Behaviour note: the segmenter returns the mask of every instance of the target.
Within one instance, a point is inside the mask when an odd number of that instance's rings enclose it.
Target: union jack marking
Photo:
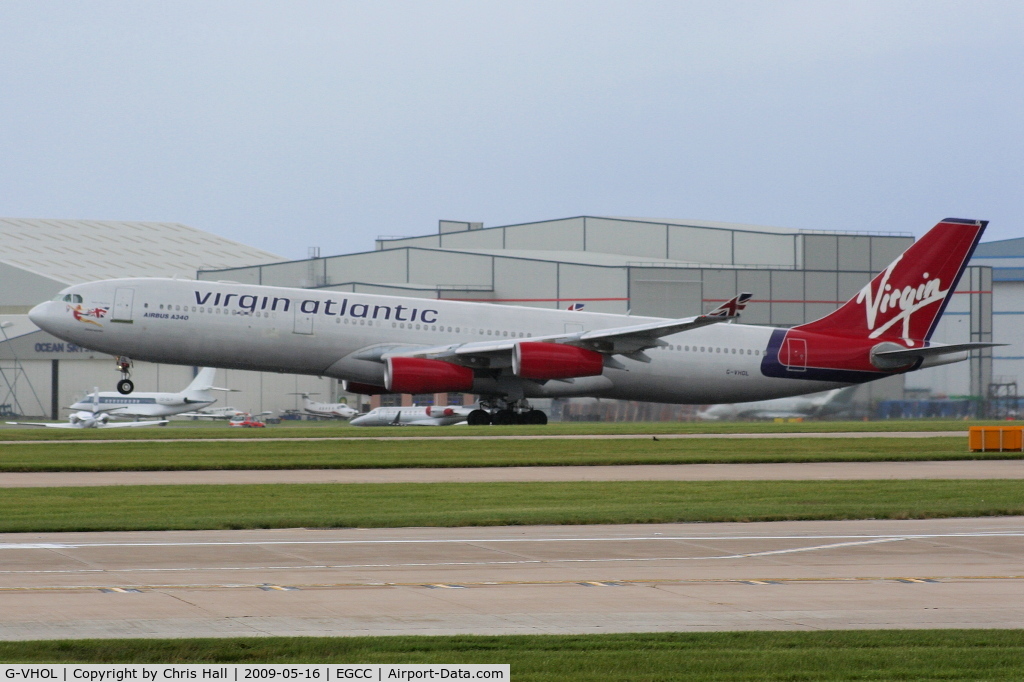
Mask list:
[[[707,314],[709,317],[737,317],[741,311],[745,309],[747,302],[752,298],[752,294],[744,292],[733,298]]]

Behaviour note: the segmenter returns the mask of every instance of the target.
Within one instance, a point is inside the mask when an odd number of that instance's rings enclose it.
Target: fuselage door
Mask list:
[[[302,312],[300,307],[295,307],[293,332],[296,334],[313,335],[313,314]]]
[[[806,368],[807,348],[806,339],[792,338],[786,338],[783,355],[785,364],[790,371],[804,371]]]
[[[132,324],[133,320],[132,314],[133,310],[134,289],[128,288],[117,288],[115,292],[113,316],[112,315],[111,322]]]

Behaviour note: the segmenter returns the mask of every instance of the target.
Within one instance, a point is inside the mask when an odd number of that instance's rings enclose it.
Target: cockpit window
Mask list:
[[[75,294],[66,294],[62,296],[58,296],[56,300],[61,300],[65,302],[72,303],[82,303],[83,299],[81,295]]]

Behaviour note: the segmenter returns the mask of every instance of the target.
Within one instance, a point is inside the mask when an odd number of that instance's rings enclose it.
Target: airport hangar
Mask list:
[[[198,269],[280,262],[282,257],[178,223],[0,218],[0,370],[0,413],[61,419],[69,414],[63,409],[94,388],[113,391],[118,375],[111,356],[82,349],[51,336],[33,326],[26,314],[33,305],[51,298],[71,284],[118,277],[148,276],[194,278]],[[295,398],[286,394],[294,391],[329,392],[332,383],[317,378],[218,370],[216,386],[241,389],[241,393],[219,394],[217,405],[262,411],[261,396],[266,395],[277,409],[296,406]],[[139,391],[179,391],[189,384],[196,368],[138,362],[132,370]]]
[[[199,272],[198,279],[238,281],[242,283],[553,308],[581,305],[588,311],[668,317],[699,315],[745,290],[755,294],[740,320],[745,323],[790,326],[822,317],[850,298],[914,241],[910,233],[804,230],[710,222],[580,216],[571,218],[485,228],[481,223],[441,220],[436,234],[409,237],[379,236],[374,251]],[[992,382],[992,351],[981,351],[969,361],[866,384],[856,399],[866,405],[882,399],[903,399],[905,395],[984,396]],[[935,333],[935,339],[949,343],[992,340],[992,267],[971,263]],[[370,404],[469,404],[472,395],[418,395],[373,397]],[[619,418],[681,418],[693,410],[620,403]],[[1024,310],[1024,300],[1015,309]]]
[[[110,391],[117,377],[111,357],[74,347],[35,328],[24,314],[36,303],[48,299],[69,284],[113,277],[176,276],[213,280],[556,308],[582,303],[584,310],[675,317],[696,315],[744,290],[755,294],[742,319],[744,323],[789,326],[820,317],[850,297],[913,241],[911,234],[788,229],[722,223],[581,216],[533,223],[485,228],[479,223],[440,221],[438,233],[417,237],[379,237],[374,251],[283,262],[273,254],[176,223],[57,220],[0,219],[0,238],[5,246],[0,266],[0,410],[35,416],[63,417],[61,409],[97,386]],[[1018,244],[1009,266],[988,256],[1004,252],[1003,242],[983,245],[942,319],[935,338],[947,343],[992,339],[992,265],[996,265],[996,320],[1008,329],[996,329],[996,341],[1019,340],[1012,311],[1024,311],[1024,240],[1007,240]],[[216,383],[240,392],[223,396],[217,403],[255,411],[296,409],[301,403],[291,392],[319,393],[321,400],[340,398],[338,382],[315,377],[221,370]],[[982,396],[993,385],[991,351],[969,361],[865,385],[859,400],[902,398],[905,392]],[[187,385],[195,368],[139,363],[132,370],[139,390],[177,391]],[[472,401],[472,396],[439,395],[375,397],[373,404],[446,404]],[[1015,382],[1024,349],[997,349],[997,382]],[[685,410],[624,403],[619,415],[631,418],[678,418]]]

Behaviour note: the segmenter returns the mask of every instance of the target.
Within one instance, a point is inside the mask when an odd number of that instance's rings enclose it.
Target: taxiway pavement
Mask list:
[[[655,631],[904,628],[1019,628],[1024,621],[1024,516],[967,519],[597,526],[288,530],[111,533],[33,533],[0,535],[0,638],[12,640],[96,637],[195,637],[200,636],[581,633]]]
[[[607,440],[696,439],[773,439],[812,438],[835,439],[864,438],[922,438],[967,437],[967,430],[957,431],[919,431],[891,432],[879,431],[833,432],[716,433],[648,434],[502,435],[481,435],[461,436],[448,430],[437,436],[404,436],[278,437],[271,435],[259,437],[194,437],[131,439],[52,439],[8,440],[0,441],[0,445],[14,445],[72,443],[172,443],[186,441],[199,443],[208,442],[260,442],[361,441],[505,441],[528,440]],[[15,426],[6,428],[23,429],[32,427]]]
[[[746,480],[888,480],[938,479],[1024,479],[1024,459],[892,462],[833,462],[742,464],[702,464],[518,467],[346,469],[278,470],[213,470],[82,472],[0,472],[0,488],[148,485],[349,483],[460,482],[681,481]]]

